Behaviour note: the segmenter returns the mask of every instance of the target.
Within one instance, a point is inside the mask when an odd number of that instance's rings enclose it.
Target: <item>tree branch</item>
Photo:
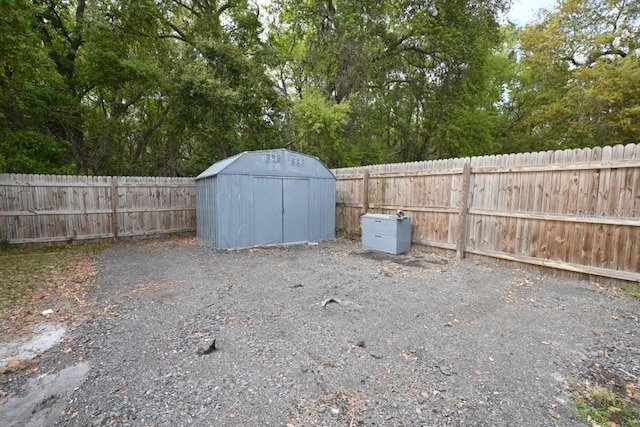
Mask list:
[[[77,6],[75,16],[76,14],[76,31],[79,27],[81,29],[82,22],[84,18],[84,14],[86,6],[86,0],[79,0]],[[73,53],[73,59],[75,59],[75,54],[83,42],[83,37],[79,34],[77,34],[76,37],[71,40],[70,41]]]
[[[234,2],[232,1],[228,1],[219,8],[216,13],[219,18],[222,14],[223,13],[230,8],[236,6]]]
[[[590,53],[585,61],[579,61],[574,58],[576,57],[565,56],[560,58],[560,59],[568,62],[577,67],[590,66],[594,64],[599,59],[604,56],[613,55],[618,56],[621,58],[625,58],[628,54],[628,53],[619,48],[612,47],[612,48],[606,50],[593,52]]]
[[[179,6],[184,8],[194,15],[199,18],[201,18],[201,13],[197,11],[196,10],[196,9],[191,6],[190,6],[179,0],[172,0],[173,3]]]
[[[171,108],[169,103],[163,110],[156,121],[151,127],[146,129],[143,133],[141,140],[144,141],[145,147],[150,136],[161,127],[165,120]],[[136,148],[135,158],[138,159],[142,156],[142,144],[138,144]]]
[[[598,52],[593,53],[589,55],[589,66],[602,56],[613,55],[620,56],[618,57],[624,58],[627,56],[627,52],[625,52],[621,49],[612,47],[612,48],[604,51]]]
[[[376,55],[373,56],[372,61],[373,62],[375,62],[384,58],[390,55],[411,36],[403,36],[396,40],[384,49],[380,54]]]
[[[178,34],[159,34],[157,37],[160,39],[173,39],[177,40],[187,43],[189,42],[184,38]]]
[[[168,26],[179,35],[174,37],[175,38],[176,38],[185,42],[191,44],[185,32],[182,30],[176,25],[171,22],[167,22]]]
[[[55,6],[51,3],[49,3],[48,8],[52,15],[54,17],[57,24],[56,26],[60,31],[64,37],[70,44],[72,43],[72,39],[69,33],[65,27],[62,19],[55,8]]]

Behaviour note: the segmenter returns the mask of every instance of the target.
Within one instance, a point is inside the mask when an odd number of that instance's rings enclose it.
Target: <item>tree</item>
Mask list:
[[[640,43],[640,4],[625,0],[564,0],[559,2],[557,9],[544,15],[541,22],[524,28],[520,35],[522,53],[519,86],[513,93],[517,110],[515,137],[521,140],[521,149],[538,150],[621,144],[640,140],[640,126],[635,125],[640,117]]]
[[[292,113],[292,123],[294,130],[296,147],[301,151],[320,158],[333,167],[346,167],[354,165],[353,159],[355,154],[352,147],[348,144],[344,135],[344,130],[347,123],[350,107],[348,103],[336,103],[325,99],[319,92],[309,91],[294,105]]]
[[[0,20],[7,41],[0,49],[4,65],[0,75],[0,166],[3,171],[41,171],[120,175],[195,175],[213,162],[242,151],[285,146],[318,156],[332,167],[500,152],[505,135],[501,105],[505,58],[497,48],[502,40],[497,19],[507,0],[401,0],[393,2],[330,0],[275,0],[269,35],[263,34],[260,6],[247,0],[10,0],[3,2]],[[619,113],[619,122],[629,121],[629,111]],[[525,103],[518,103],[519,112],[526,112]],[[521,99],[536,93],[523,91]]]
[[[0,107],[3,120],[0,129],[0,165],[3,171],[73,171],[77,173],[106,174],[184,175],[197,173],[214,161],[244,150],[279,146],[282,142],[278,132],[282,99],[276,91],[265,64],[266,51],[260,36],[262,29],[258,17],[259,9],[246,1],[136,0],[109,1],[105,0],[12,0],[3,3],[0,21],[11,44],[0,49],[5,64],[0,77]]]
[[[34,6],[25,0],[11,0],[0,3],[0,29],[3,35],[3,41],[0,45],[0,122],[0,171],[11,172],[42,173],[59,173],[71,170],[67,162],[68,147],[63,140],[56,138],[56,128],[53,117],[65,107],[66,99],[58,94],[63,83],[57,74],[54,65],[41,45],[36,23],[33,18]]]
[[[165,13],[166,37],[179,41],[180,60],[176,61],[177,66],[173,71],[177,84],[174,88],[176,123],[182,125],[183,137],[190,141],[187,148],[189,155],[187,170],[201,170],[214,160],[218,160],[245,150],[270,148],[280,146],[282,139],[277,131],[282,101],[275,89],[263,59],[268,53],[260,39],[261,27],[258,17],[259,9],[251,7],[247,1],[228,2],[206,1],[191,2],[185,1],[167,1],[165,5],[169,13]]]
[[[483,140],[477,140],[478,128],[484,128],[486,120],[499,114],[493,105],[501,97],[500,86],[494,87],[489,68],[493,49],[500,40],[497,16],[504,6],[502,1],[436,1],[428,3],[408,0],[393,3],[372,1],[352,2],[336,0],[311,0],[299,1],[281,0],[277,2],[279,20],[272,30],[271,44],[280,51],[284,60],[277,73],[283,93],[312,90],[322,94],[328,102],[348,103],[350,107],[345,137],[353,147],[353,161],[362,164],[384,161],[405,161],[426,159],[437,156],[454,156],[493,147],[492,135]]]

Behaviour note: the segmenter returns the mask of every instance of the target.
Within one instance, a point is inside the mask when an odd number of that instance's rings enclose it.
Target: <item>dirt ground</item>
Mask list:
[[[574,400],[579,391],[600,381],[625,389],[629,404],[637,405],[640,385],[640,303],[624,293],[601,289],[597,284],[562,279],[469,260],[457,260],[416,248],[406,255],[394,256],[368,251],[357,242],[340,240],[312,245],[216,252],[190,238],[122,242],[105,250],[97,259],[99,271],[87,296],[91,301],[91,314],[84,322],[64,323],[65,337],[34,357],[38,368],[8,371],[0,376],[0,425],[114,426],[389,426],[573,426],[590,424],[578,421]],[[46,320],[51,325],[65,313],[56,312]]]

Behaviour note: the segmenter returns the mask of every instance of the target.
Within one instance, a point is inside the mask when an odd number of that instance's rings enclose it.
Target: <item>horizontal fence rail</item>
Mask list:
[[[191,231],[195,231],[195,182],[190,178],[58,176],[48,175],[0,174],[0,238],[6,239],[11,243],[32,243],[96,239]]]
[[[347,232],[359,233],[359,216],[366,212],[394,214],[400,208],[413,218],[413,242],[456,252],[459,257],[472,256],[566,272],[570,275],[587,275],[601,281],[640,282],[640,145],[630,144],[622,146],[491,156],[338,169],[333,171],[337,178],[337,226]]]

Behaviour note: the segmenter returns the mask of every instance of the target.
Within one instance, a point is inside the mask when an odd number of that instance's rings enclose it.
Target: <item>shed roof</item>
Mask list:
[[[318,158],[284,149],[275,149],[271,150],[247,151],[222,160],[214,164],[197,176],[196,180],[222,174],[239,175],[274,176],[293,177],[304,177],[328,179],[336,179],[333,174]]]

